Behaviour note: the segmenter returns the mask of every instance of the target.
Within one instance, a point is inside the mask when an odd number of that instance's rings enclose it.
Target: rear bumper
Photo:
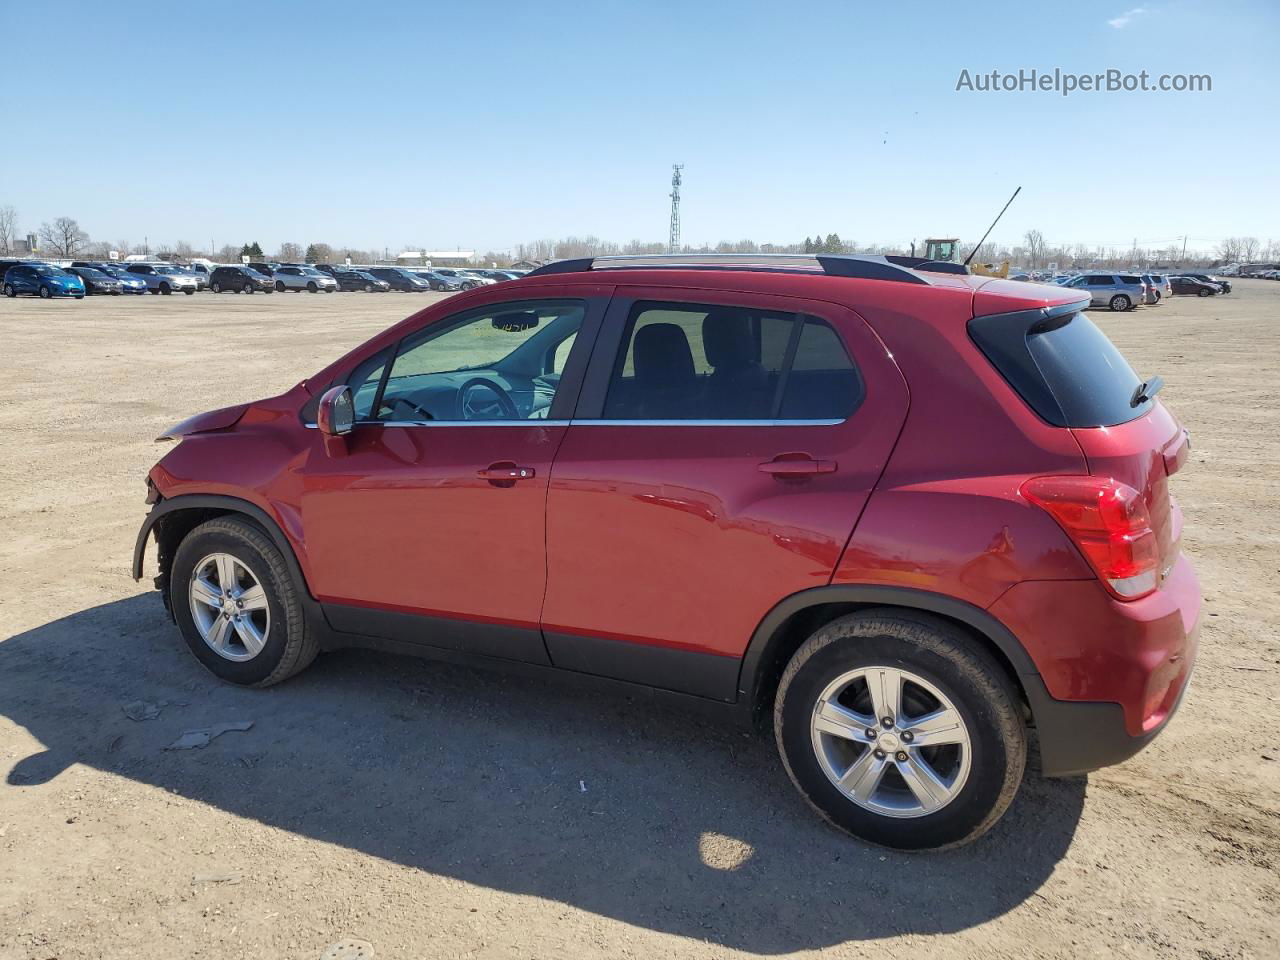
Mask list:
[[[1082,772],[1125,760],[1141,749],[1162,730],[1179,705],[1193,669],[1198,647],[1201,594],[1194,570],[1186,557],[1180,557],[1158,591],[1137,601],[1114,600],[1096,580],[1023,582],[1010,589],[988,611],[1017,636],[1035,665],[1036,673],[1022,678],[1040,735],[1044,772],[1058,774]]]

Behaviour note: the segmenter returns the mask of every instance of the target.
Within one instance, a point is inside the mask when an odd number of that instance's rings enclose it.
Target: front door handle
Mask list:
[[[497,486],[512,486],[516,481],[534,478],[536,474],[535,468],[520,466],[511,461],[499,461],[491,464],[486,468],[477,471],[477,476]]]
[[[779,478],[799,478],[819,474],[834,473],[837,469],[837,462],[833,460],[816,459],[804,453],[788,453],[778,455],[771,461],[759,464],[759,470]]]

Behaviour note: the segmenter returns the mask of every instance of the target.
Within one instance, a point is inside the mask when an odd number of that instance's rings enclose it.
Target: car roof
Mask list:
[[[958,264],[939,264],[919,258],[786,255],[781,257],[751,256],[686,255],[675,257],[620,257],[568,262],[579,268],[539,269],[503,285],[508,291],[534,285],[587,281],[598,284],[686,287],[766,293],[829,300],[854,307],[862,301],[890,306],[903,300],[970,300],[973,316],[1086,302],[1087,297],[1077,291],[1055,285],[1027,283],[972,274]],[[901,265],[911,260],[920,266],[912,267]]]

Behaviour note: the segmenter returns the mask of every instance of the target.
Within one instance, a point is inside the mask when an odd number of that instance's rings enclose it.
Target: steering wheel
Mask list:
[[[457,420],[519,419],[515,404],[506,390],[498,383],[486,377],[474,377],[463,383],[457,393],[455,416]],[[490,393],[493,399],[488,402],[474,398],[472,394],[482,391]],[[496,406],[500,416],[485,415],[491,413]]]

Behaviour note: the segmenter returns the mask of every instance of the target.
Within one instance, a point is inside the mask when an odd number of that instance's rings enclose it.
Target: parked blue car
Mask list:
[[[73,297],[81,300],[85,295],[85,287],[80,278],[60,268],[42,263],[24,263],[10,267],[4,275],[3,284],[4,295],[11,298],[23,294],[49,299],[55,297]]]

